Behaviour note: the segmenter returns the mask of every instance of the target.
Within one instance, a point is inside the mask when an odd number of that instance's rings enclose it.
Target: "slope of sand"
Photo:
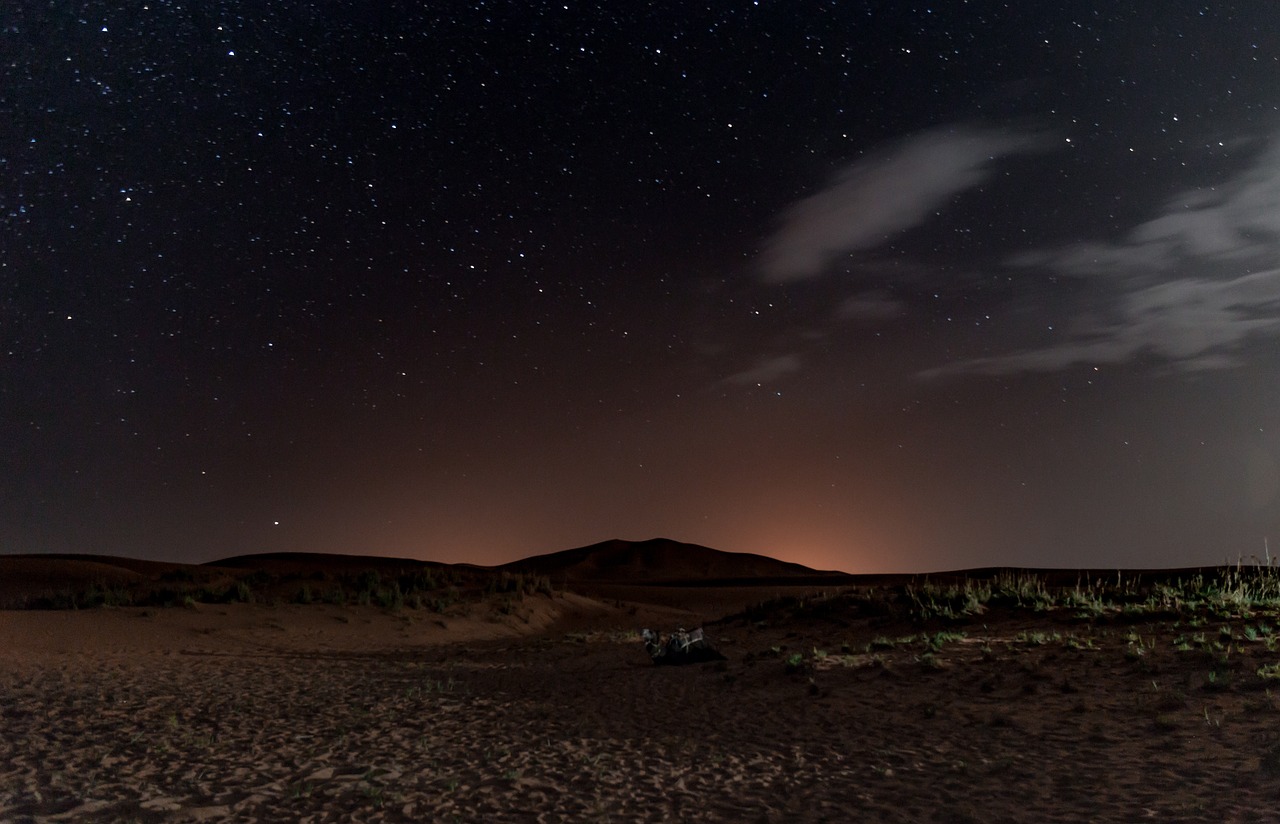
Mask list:
[[[106,608],[63,612],[0,612],[0,821],[748,821],[1030,822],[1273,821],[1280,792],[1280,699],[1256,670],[1280,659],[1261,638],[1247,639],[1243,623],[1216,622],[1189,632],[1171,621],[1081,622],[1062,615],[991,614],[947,629],[836,615],[788,617],[766,611],[706,625],[728,661],[683,668],[653,667],[634,634],[644,622],[669,628],[754,593],[665,589],[663,605],[560,594],[524,598],[513,615],[479,605],[451,616],[365,607],[229,605],[147,610]]]

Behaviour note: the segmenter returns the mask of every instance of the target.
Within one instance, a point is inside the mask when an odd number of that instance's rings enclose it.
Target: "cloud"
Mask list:
[[[771,382],[801,369],[801,360],[796,355],[784,354],[761,359],[755,365],[748,369],[729,376],[724,379],[725,383],[741,386],[758,385]]]
[[[1188,263],[1229,262],[1274,257],[1280,245],[1280,146],[1263,154],[1253,165],[1222,185],[1188,190],[1171,199],[1158,215],[1134,228],[1118,243],[1087,242],[1020,255],[1011,261],[1018,265],[1046,265],[1065,274],[1117,276],[1165,272]]]
[[[866,323],[874,323],[892,320],[906,314],[906,304],[881,291],[868,291],[850,297],[843,301],[836,311],[837,319]]]
[[[973,359],[923,372],[920,377],[933,378],[966,373],[1001,375],[1005,374],[1058,371],[1076,364],[1117,364],[1147,353],[1163,357],[1185,371],[1226,368],[1239,363],[1232,353],[1251,335],[1280,335],[1280,267],[1230,280],[1179,279],[1134,290],[1122,296],[1115,320],[1084,325],[1070,333],[1061,343],[1008,355]]]
[[[1017,267],[1040,267],[1082,280],[1086,287],[1086,309],[1077,309],[1057,343],[1006,355],[971,359],[921,373],[924,378],[968,373],[1007,374],[1056,371],[1075,364],[1120,363],[1145,354],[1157,355],[1183,371],[1227,368],[1240,364],[1239,351],[1250,338],[1280,336],[1280,145],[1260,155],[1252,165],[1217,187],[1189,190],[1170,200],[1155,216],[1134,228],[1117,242],[1087,242],[1022,254],[1008,262]]]
[[[990,176],[990,164],[1002,156],[1039,149],[1045,143],[1041,137],[1029,134],[970,127],[952,127],[926,132],[905,140],[892,149],[853,164],[824,189],[792,205],[783,213],[781,226],[767,242],[758,262],[762,278],[775,283],[819,277],[836,261],[851,252],[870,249],[886,243],[893,234],[922,224],[956,195],[979,185]]]

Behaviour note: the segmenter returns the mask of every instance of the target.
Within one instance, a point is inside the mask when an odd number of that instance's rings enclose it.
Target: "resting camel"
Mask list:
[[[663,642],[657,632],[644,628],[642,635],[646,650],[656,665],[679,665],[718,660],[725,660],[725,656],[721,654],[712,647],[701,628],[690,631],[680,628]]]

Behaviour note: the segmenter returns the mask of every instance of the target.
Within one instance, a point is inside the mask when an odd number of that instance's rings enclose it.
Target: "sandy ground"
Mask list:
[[[689,667],[653,667],[634,634],[644,622],[680,623],[734,599],[688,593],[685,612],[670,593],[652,608],[571,596],[537,596],[517,615],[440,616],[352,607],[247,605],[0,613],[0,821],[455,821],[992,822],[1277,821],[1280,798],[1280,699],[1256,670],[1280,658],[1241,626],[1083,623],[1052,617],[986,616],[929,648],[921,628],[862,622],[732,620],[706,626],[729,660]]]

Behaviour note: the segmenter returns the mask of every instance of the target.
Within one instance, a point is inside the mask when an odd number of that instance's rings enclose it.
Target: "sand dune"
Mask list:
[[[281,602],[0,612],[0,821],[438,821],[993,822],[1272,821],[1280,786],[1277,614],[1255,604],[1135,608],[1139,589],[1086,615],[1068,599],[1016,604],[1010,598],[943,619],[936,611],[965,593],[915,591],[899,586],[807,591],[780,578],[762,587],[636,586],[606,600],[577,594],[493,590],[445,609]],[[653,667],[635,634],[644,624],[666,629],[701,622],[728,660],[691,667]]]

